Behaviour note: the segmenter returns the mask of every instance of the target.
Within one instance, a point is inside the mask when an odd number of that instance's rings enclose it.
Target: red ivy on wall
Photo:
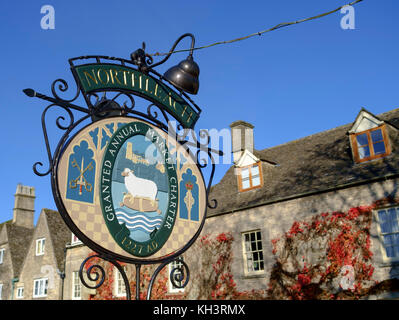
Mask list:
[[[378,283],[372,279],[374,268],[372,264],[373,254],[371,250],[370,229],[372,218],[372,210],[383,205],[398,203],[394,198],[386,198],[367,206],[354,207],[345,212],[322,213],[301,221],[295,221],[291,227],[282,237],[271,240],[276,261],[271,274],[268,291],[268,297],[274,299],[357,299],[368,294]]]
[[[192,290],[189,294],[188,298],[195,299],[220,300],[231,299],[257,299],[264,298],[265,290],[257,290],[239,291],[232,272],[232,261],[233,259],[232,246],[234,239],[230,232],[223,232],[213,237],[208,234],[201,237],[196,243],[193,251],[197,253],[193,262],[193,267],[196,271],[196,275],[194,276],[190,287]]]
[[[115,266],[112,264],[102,259],[96,257],[89,260],[85,265],[86,271],[92,266],[101,266],[105,273],[105,280],[101,286],[95,290],[95,294],[89,295],[89,300],[126,300],[126,296],[120,297],[116,296],[115,287]],[[168,296],[167,283],[168,285],[167,267],[164,267],[159,274],[153,287],[152,292],[151,299],[171,299],[176,298],[173,296]],[[140,296],[140,300],[146,299],[148,285],[155,268],[152,266],[145,265],[141,267]],[[126,268],[125,272],[128,277],[131,295],[134,300],[136,289],[136,283],[135,270],[134,266],[125,263],[119,262],[122,267]],[[92,276],[96,271],[101,276],[101,271],[95,267],[92,269]],[[93,251],[89,256],[96,255]]]

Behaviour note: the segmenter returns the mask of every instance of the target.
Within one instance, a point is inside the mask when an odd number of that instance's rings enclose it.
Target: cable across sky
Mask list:
[[[352,6],[364,0],[356,0],[349,3],[341,6],[333,10],[311,17],[303,19],[290,22],[280,23],[273,27],[268,29],[250,34],[246,36],[230,40],[217,42],[207,45],[193,48],[193,50],[198,50],[212,47],[217,45],[228,44],[244,40],[256,36],[260,36],[265,33],[284,27],[316,19],[326,16],[341,10],[343,8],[348,6]],[[149,55],[153,56],[165,56],[171,53],[171,54],[190,51],[192,49],[182,49],[180,50],[176,50],[171,52],[161,53],[157,52]]]

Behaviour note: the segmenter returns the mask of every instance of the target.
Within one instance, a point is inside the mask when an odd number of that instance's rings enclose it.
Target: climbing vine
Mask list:
[[[87,271],[92,265],[99,265],[105,270],[105,281],[100,287],[95,290],[95,294],[88,295],[90,300],[126,300],[126,296],[116,296],[116,288],[115,277],[116,271],[114,265],[102,259],[96,257],[89,260],[85,267]],[[166,266],[160,273],[157,278],[157,280],[154,284],[151,297],[153,299],[173,299],[173,296],[168,298],[168,292],[167,287],[168,283],[167,268]],[[140,296],[140,300],[146,299],[147,291],[149,282],[154,271],[154,266],[145,265],[141,267]],[[131,296],[134,298],[136,286],[135,266],[120,262],[119,263],[124,269],[129,281]],[[92,251],[89,256],[96,255]],[[124,283],[122,285],[124,289]]]
[[[289,229],[281,236],[271,241],[275,262],[270,274],[270,278],[264,290],[239,291],[232,270],[233,255],[232,246],[234,239],[231,233],[225,232],[214,235],[207,234],[199,238],[187,254],[187,262],[192,270],[188,287],[177,295],[168,294],[168,282],[167,267],[162,270],[153,288],[152,299],[293,299],[297,300],[312,299],[358,299],[371,294],[399,289],[399,280],[391,279],[379,283],[373,279],[374,271],[370,234],[373,209],[386,205],[399,204],[398,199],[386,198],[367,206],[354,207],[345,212],[341,211],[321,213],[293,223]],[[93,264],[101,265],[105,270],[107,279],[101,287],[96,290],[96,294],[89,297],[93,299],[126,299],[122,297],[115,297],[114,268],[110,263],[99,259],[91,259],[86,268]],[[145,298],[150,276],[154,270],[154,266],[142,266],[140,299]],[[135,273],[133,266],[126,265],[132,295],[135,291]]]
[[[372,218],[372,210],[383,205],[397,203],[396,199],[386,198],[367,206],[361,206],[352,208],[345,212],[322,213],[301,221],[295,221],[287,232],[281,237],[272,240],[273,253],[276,259],[270,278],[268,290],[268,297],[274,299],[358,299],[369,294],[379,285],[373,278],[374,268],[372,264],[373,254],[371,250],[370,229]]]
[[[223,232],[215,236],[208,234],[201,237],[194,246],[194,252],[199,253],[194,256],[193,265],[196,271],[196,275],[193,278],[187,298],[192,299],[223,300],[228,299],[260,299],[264,298],[266,290],[257,290],[239,291],[232,272],[232,264],[233,258],[232,245],[234,238],[230,232],[225,233]]]

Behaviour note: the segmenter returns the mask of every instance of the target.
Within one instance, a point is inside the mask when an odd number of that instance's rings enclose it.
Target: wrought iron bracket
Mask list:
[[[42,111],[41,122],[48,161],[48,168],[43,170],[38,167],[44,167],[42,162],[36,162],[33,166],[34,173],[39,176],[51,175],[51,185],[56,205],[62,217],[69,228],[84,244],[93,250],[96,254],[85,259],[82,263],[79,271],[80,279],[86,287],[94,289],[98,288],[104,283],[106,276],[104,268],[97,264],[86,266],[92,259],[97,258],[107,261],[116,267],[120,273],[125,285],[127,299],[132,299],[129,280],[121,263],[135,264],[136,272],[136,286],[135,299],[140,299],[140,272],[143,265],[159,264],[152,275],[148,286],[146,300],[151,298],[153,286],[161,270],[173,261],[177,261],[182,254],[191,247],[201,232],[205,222],[206,212],[198,230],[192,239],[180,250],[163,259],[143,260],[128,259],[104,250],[81,232],[70,219],[60,199],[60,193],[57,183],[57,167],[63,150],[67,142],[85,122],[95,121],[115,115],[142,119],[152,124],[165,132],[171,132],[177,137],[177,141],[188,151],[196,156],[196,162],[199,170],[203,175],[203,170],[210,165],[209,179],[206,185],[206,208],[215,208],[217,204],[216,200],[209,200],[209,194],[215,171],[215,161],[214,156],[222,156],[223,152],[209,147],[211,138],[206,130],[200,130],[199,135],[205,142],[199,140],[192,130],[184,130],[183,135],[178,135],[174,130],[168,115],[162,107],[153,103],[141,110],[136,106],[134,95],[130,91],[105,92],[99,92],[83,95],[87,108],[74,104],[82,92],[80,85],[77,85],[76,92],[71,99],[63,99],[57,91],[66,92],[69,87],[66,81],[62,79],[56,79],[51,86],[52,97],[44,94],[39,93],[32,89],[22,90],[29,97],[35,97],[51,103]],[[48,110],[56,108],[66,114],[57,116],[55,123],[57,128],[63,132],[61,137],[56,144],[55,150],[51,150],[47,127],[46,117]],[[157,72],[152,68],[163,63],[169,58],[170,54],[165,58],[151,67],[147,66],[152,63],[152,58],[145,54],[145,44],[142,49],[136,50],[130,57],[142,72]],[[179,266],[172,269],[170,273],[170,279],[175,287],[185,287],[189,281],[190,273],[188,265],[183,261],[179,260]],[[119,61],[123,64],[130,61],[118,58],[99,56],[90,56],[96,59],[110,59]],[[194,45],[194,37],[190,34],[185,34],[178,39],[172,47],[171,52],[182,39],[188,36],[192,37],[192,49]],[[209,159],[205,161],[199,156],[205,152]],[[186,140],[190,131],[194,142]],[[86,56],[70,59],[71,64],[75,59],[90,58]],[[116,102],[121,98],[128,99],[123,103]],[[75,112],[81,112],[80,117],[76,119]],[[192,100],[186,97],[199,109]],[[106,96],[114,93],[113,97]],[[93,104],[92,98],[96,100]],[[158,117],[162,115],[163,119]]]

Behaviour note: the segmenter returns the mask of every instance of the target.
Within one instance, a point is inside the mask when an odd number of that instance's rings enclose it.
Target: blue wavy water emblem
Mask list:
[[[120,149],[116,158],[112,174],[112,196],[116,217],[120,225],[124,224],[130,232],[130,238],[139,242],[145,242],[153,238],[157,231],[161,229],[165,218],[169,199],[169,187],[167,174],[158,168],[156,163],[148,163],[144,161],[138,161],[137,159],[146,159],[147,150],[152,144],[144,135],[135,135],[126,140]],[[157,193],[156,198],[158,202],[158,206],[157,210],[148,212],[142,212],[135,210],[123,205],[124,197],[128,192],[124,182],[125,178],[121,174],[126,168],[131,169],[138,178],[147,179],[153,181],[157,186]],[[128,153],[128,142],[130,145],[129,154],[134,154],[138,158],[134,161]]]
[[[163,220],[161,216],[156,216],[152,217],[146,214],[139,212],[135,212],[132,210],[121,208],[117,208],[115,212],[118,220],[120,224],[125,223],[125,226],[131,231],[140,231],[145,233],[150,234],[155,230],[155,228],[159,229],[161,225]]]

